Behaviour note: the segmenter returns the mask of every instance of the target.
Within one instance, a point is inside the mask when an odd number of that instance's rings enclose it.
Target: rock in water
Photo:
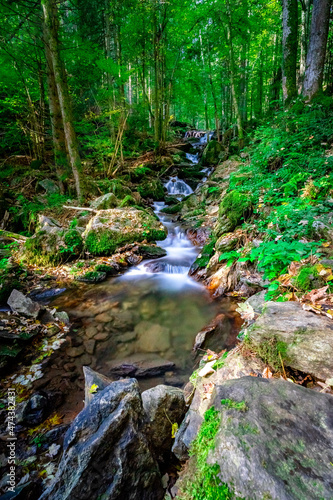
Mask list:
[[[13,312],[16,312],[32,318],[37,318],[40,310],[40,307],[38,303],[34,302],[28,297],[27,297],[22,293],[15,289],[14,289],[8,299],[7,303],[11,308]]]
[[[144,415],[141,398],[137,381],[133,379],[115,381],[94,397],[91,403],[78,415],[65,435],[64,444],[64,452],[56,475],[51,485],[41,496],[39,500],[97,500],[103,498],[103,500],[162,500],[164,496],[160,475],[157,465],[150,452],[147,439],[141,431],[142,422]]]
[[[172,435],[172,424],[176,423],[180,424],[186,412],[186,408],[183,391],[174,387],[163,385],[159,385],[155,387],[145,391],[142,394],[143,407],[146,413],[147,431],[146,433],[149,437],[153,448],[158,455],[171,450],[173,440]]]

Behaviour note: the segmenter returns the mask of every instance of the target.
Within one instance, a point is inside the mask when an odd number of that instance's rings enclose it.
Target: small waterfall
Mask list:
[[[186,157],[190,162],[194,164],[198,164],[199,162],[199,153],[195,154],[186,153]]]
[[[190,186],[176,176],[177,177],[171,177],[169,181],[165,184],[165,186],[168,192],[168,194],[178,197],[183,197],[189,195],[193,193],[193,191]]]

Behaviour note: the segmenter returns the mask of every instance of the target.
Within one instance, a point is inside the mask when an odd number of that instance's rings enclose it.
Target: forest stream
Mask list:
[[[71,290],[66,291],[51,302],[50,306],[67,312],[74,323],[71,341],[72,347],[59,350],[57,365],[63,368],[67,384],[75,384],[74,390],[67,391],[65,405],[61,410],[71,418],[82,408],[83,373],[82,366],[89,365],[98,372],[116,378],[134,375],[134,367],[140,367],[135,373],[142,391],[160,384],[183,387],[199,362],[192,350],[196,334],[218,316],[221,325],[217,334],[208,340],[206,347],[229,348],[234,345],[239,328],[239,322],[234,311],[235,305],[228,297],[215,302],[203,284],[195,281],[187,273],[200,252],[200,248],[192,243],[180,223],[174,220],[174,216],[162,213],[165,202],[155,202],[153,207],[155,213],[168,231],[167,239],[156,243],[167,252],[163,258],[146,260],[117,277],[110,278],[104,283],[83,285],[75,293]],[[188,184],[177,177],[172,177],[164,183],[168,193],[180,200],[194,192]],[[55,374],[53,365],[44,371],[51,384]],[[198,163],[198,154],[187,154],[187,159],[192,163]],[[210,170],[206,168],[204,172],[208,175]]]

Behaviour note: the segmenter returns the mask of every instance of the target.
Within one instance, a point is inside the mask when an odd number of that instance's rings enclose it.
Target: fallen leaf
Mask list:
[[[267,378],[268,379],[273,378],[273,375],[269,368],[270,367],[266,367],[263,372],[262,374],[263,378]]]
[[[242,303],[238,304],[238,306],[236,310],[244,320],[251,321],[255,316],[255,312],[252,307],[251,305],[246,302],[244,303]]]
[[[205,377],[210,374],[215,373],[215,370],[212,368],[215,363],[215,360],[212,361],[208,363],[198,372],[198,376],[201,377]]]

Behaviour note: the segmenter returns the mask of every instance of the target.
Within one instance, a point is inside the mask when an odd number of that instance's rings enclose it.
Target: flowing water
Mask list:
[[[143,389],[163,383],[182,387],[195,367],[196,362],[191,352],[196,334],[219,314],[222,322],[216,345],[221,349],[233,344],[238,331],[238,327],[229,299],[213,302],[204,286],[191,279],[187,274],[200,249],[191,243],[181,226],[173,221],[172,216],[161,213],[165,203],[157,202],[154,206],[155,212],[168,230],[168,237],[157,244],[166,250],[166,256],[155,260],[144,261],[121,276],[95,285],[82,285],[74,294],[71,290],[53,300],[52,305],[68,312],[75,326],[70,339],[71,347],[63,348],[57,366],[53,365],[49,377],[51,385],[56,385],[57,377],[63,377],[64,370],[70,394],[69,407],[74,408],[73,392],[83,388],[82,366],[87,364],[97,371],[112,377],[132,374],[130,367],[139,366],[140,370],[135,373]],[[194,191],[187,184],[176,177],[172,177],[166,184],[168,192],[180,199]],[[82,391],[76,401],[78,409],[82,404]]]

